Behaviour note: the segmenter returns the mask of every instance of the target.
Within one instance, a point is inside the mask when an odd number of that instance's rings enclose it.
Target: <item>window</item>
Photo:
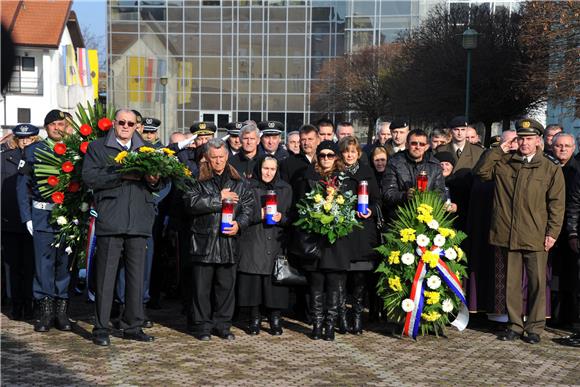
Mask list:
[[[22,71],[34,71],[35,69],[35,58],[33,57],[22,57],[21,60]]]
[[[17,111],[17,122],[22,123],[30,123],[31,117],[31,110],[28,108],[18,108]]]

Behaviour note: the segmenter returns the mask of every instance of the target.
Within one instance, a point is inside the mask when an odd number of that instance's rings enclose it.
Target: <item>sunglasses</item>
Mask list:
[[[132,127],[136,125],[136,123],[135,122],[120,120],[116,123],[120,126],[125,126],[125,123],[128,127]]]
[[[428,144],[424,142],[415,141],[411,141],[410,144],[411,146],[422,147],[426,146]]]
[[[321,159],[333,159],[337,156],[333,153],[321,153],[317,156]]]

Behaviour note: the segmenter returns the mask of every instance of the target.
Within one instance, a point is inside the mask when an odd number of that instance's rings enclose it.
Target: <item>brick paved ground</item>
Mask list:
[[[35,334],[30,323],[11,321],[5,314],[1,314],[1,335],[1,385],[152,385],[159,386],[182,385],[364,385],[499,385],[514,384],[531,385],[580,384],[580,349],[559,346],[553,340],[566,333],[550,330],[544,334],[541,344],[533,346],[520,341],[507,343],[496,340],[492,326],[478,323],[462,333],[450,329],[448,338],[425,337],[416,342],[391,336],[391,328],[376,324],[362,336],[338,335],[335,342],[312,341],[305,335],[310,327],[287,318],[283,337],[273,337],[264,332],[256,337],[250,337],[238,328],[232,329],[238,338],[232,343],[214,337],[211,342],[199,342],[185,332],[185,323],[175,302],[166,304],[168,308],[158,311],[149,312],[156,325],[147,331],[157,337],[155,343],[136,343],[113,337],[111,346],[106,348],[96,347],[90,341],[91,306],[75,297],[71,314],[78,321],[73,334],[52,330],[46,334]]]

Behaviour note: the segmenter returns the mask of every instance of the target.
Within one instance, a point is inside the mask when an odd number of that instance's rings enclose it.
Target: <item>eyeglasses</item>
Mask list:
[[[427,145],[427,143],[423,142],[416,141],[412,141],[408,144],[412,145],[410,146],[423,147]]]
[[[127,125],[129,127],[133,127],[137,123],[129,121],[120,120],[116,122],[119,126],[123,126]]]
[[[317,156],[321,159],[333,159],[337,156],[333,153],[321,153]]]

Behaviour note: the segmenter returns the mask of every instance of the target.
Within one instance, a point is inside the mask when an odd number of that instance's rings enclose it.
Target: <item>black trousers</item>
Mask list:
[[[121,328],[127,332],[135,332],[141,329],[144,320],[143,299],[143,281],[147,238],[142,236],[117,235],[115,236],[98,236],[95,257],[95,324],[94,331],[108,330],[110,315],[119,263],[122,256],[125,261],[125,306],[121,322]]]
[[[272,275],[266,275],[245,273],[239,272],[237,280],[238,284],[237,301],[237,305],[241,307],[250,307],[263,305],[265,307],[271,309],[286,309],[288,306],[289,291],[288,287],[284,286],[275,285],[272,280]]]
[[[3,258],[9,268],[9,280],[11,297],[14,303],[21,303],[25,301],[32,300],[32,294],[34,271],[34,259],[33,238],[27,233],[22,233],[2,232],[2,240]]]
[[[194,263],[192,268],[193,278],[193,288],[191,313],[192,317],[192,331],[195,335],[208,334],[211,332],[212,328],[219,332],[222,332],[230,329],[235,308],[235,289],[237,266],[236,264],[216,264]]]

